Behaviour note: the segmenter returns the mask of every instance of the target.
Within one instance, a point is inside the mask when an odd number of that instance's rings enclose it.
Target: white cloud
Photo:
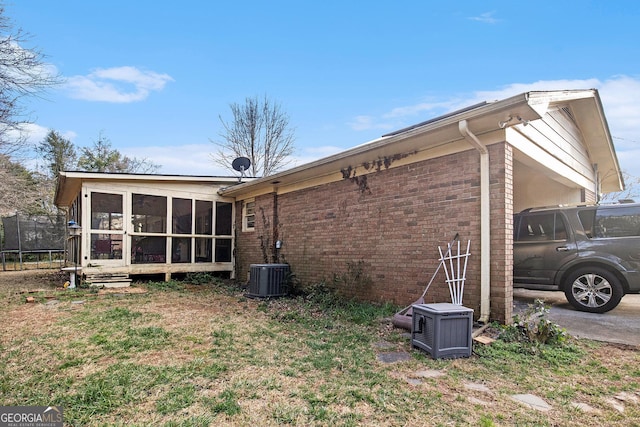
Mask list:
[[[51,129],[34,123],[24,123],[19,126],[18,130],[13,130],[9,131],[9,135],[12,135],[13,139],[17,140],[21,138],[24,138],[25,145],[29,147],[35,147],[46,138]],[[75,132],[69,130],[67,131],[57,131],[61,136],[73,142],[77,135]]]
[[[314,156],[318,155],[319,156],[327,156],[343,151],[343,148],[336,146],[313,146],[311,147],[305,147],[303,151],[310,154]]]
[[[393,128],[393,125],[377,120],[371,116],[361,115],[355,117],[352,121],[347,124],[355,131],[365,131],[375,129],[382,129],[387,130]]]
[[[446,102],[439,102],[429,103],[426,102],[408,106],[397,107],[386,113],[381,116],[386,119],[400,118],[410,116],[415,116],[424,112],[438,111],[439,110],[450,108],[450,103]]]
[[[140,70],[136,67],[124,66],[104,69],[97,69],[85,76],[73,76],[67,79],[65,87],[69,90],[69,96],[75,99],[116,103],[127,103],[140,101],[146,99],[152,91],[161,91],[167,83],[174,80],[169,75]]]
[[[489,24],[494,24],[500,22],[500,20],[495,18],[494,17],[495,11],[490,11],[492,12],[487,12],[483,13],[478,16],[470,17],[467,19],[471,20]]]
[[[8,133],[12,134],[17,140],[21,137],[25,138],[26,145],[34,147],[44,140],[49,132],[49,129],[34,123],[27,123],[20,126],[19,130],[13,130]]]
[[[291,156],[291,160],[290,165],[292,167],[298,166],[315,161],[316,160],[344,151],[344,148],[335,146],[315,146],[311,147],[303,147],[301,153],[297,153]]]
[[[613,136],[625,140],[629,140],[635,148],[640,145],[640,79],[636,79],[626,76],[621,76],[605,81],[599,88],[606,116]]]
[[[140,159],[146,159],[162,167],[157,173],[164,174],[189,175],[200,176],[228,176],[232,175],[231,171],[224,168],[214,163],[211,159],[209,155],[213,150],[213,144],[188,144],[172,146],[159,146],[129,147],[119,150],[123,155]]]

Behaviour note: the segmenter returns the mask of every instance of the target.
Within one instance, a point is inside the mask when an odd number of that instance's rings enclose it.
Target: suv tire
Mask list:
[[[612,272],[600,267],[582,267],[570,274],[565,281],[564,290],[566,298],[573,307],[581,311],[596,313],[603,313],[611,310],[618,305],[624,293],[623,288],[618,278]]]

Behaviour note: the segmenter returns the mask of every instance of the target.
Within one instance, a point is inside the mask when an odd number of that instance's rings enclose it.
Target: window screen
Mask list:
[[[232,235],[232,204],[230,203],[216,202],[216,225],[215,234],[220,236],[221,235]]]
[[[207,201],[196,200],[196,229],[194,233],[204,235],[212,235],[212,216],[213,202]]]
[[[190,199],[172,198],[172,233],[177,234],[191,234],[192,226],[192,200]]]
[[[158,196],[138,194],[132,194],[132,219],[134,227],[134,231],[146,233],[166,233],[167,209],[167,198],[162,196]]]
[[[123,199],[122,195],[93,192],[91,194],[91,228],[95,230],[123,230]]]

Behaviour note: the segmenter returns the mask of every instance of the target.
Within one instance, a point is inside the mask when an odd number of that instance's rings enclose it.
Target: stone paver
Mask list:
[[[601,411],[585,403],[581,402],[572,402],[571,405],[575,408],[587,413],[597,414],[601,414]]]
[[[631,393],[625,392],[621,392],[614,396],[614,398],[622,402],[632,403],[633,404],[637,404],[638,402],[638,396],[635,395]]]
[[[472,404],[481,406],[486,407],[493,405],[493,403],[480,399],[473,397],[474,396],[470,396],[466,398]]]
[[[446,374],[442,371],[438,370],[420,370],[415,373],[415,376],[423,378],[435,378],[440,377],[445,375]]]
[[[465,383],[464,386],[466,389],[487,393],[491,393],[491,392],[490,388],[483,384],[475,383]]]
[[[512,399],[518,402],[526,405],[534,409],[545,412],[553,408],[545,401],[539,397],[531,394],[517,394],[511,396]]]
[[[620,401],[613,398],[609,398],[605,399],[605,403],[606,402],[616,410],[621,413],[624,413],[625,408],[624,407],[624,406]]]

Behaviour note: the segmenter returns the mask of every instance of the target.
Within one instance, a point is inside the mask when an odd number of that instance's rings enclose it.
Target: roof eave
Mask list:
[[[528,103],[528,94],[524,93],[500,101],[478,104],[474,106],[427,121],[384,136],[333,155],[278,173],[249,182],[240,184],[220,190],[221,195],[233,197],[263,189],[271,189],[275,183],[279,185],[295,183],[297,179],[301,181],[311,176],[326,174],[340,170],[345,160],[364,155],[371,157],[382,151],[387,147],[400,141],[445,128],[450,126],[451,132],[458,139],[463,139],[458,130],[458,123],[462,120],[467,120],[478,135],[499,129],[499,122],[508,118],[520,116],[524,120],[533,120],[541,118],[538,112],[531,108]]]
[[[86,172],[82,171],[62,171],[59,175],[54,201],[55,205],[61,207],[67,207],[72,204],[84,181],[106,181],[129,182],[153,181],[158,182],[193,182],[209,184],[229,185],[238,181],[237,177],[194,176],[188,175],[168,175],[146,174],[114,173]],[[252,178],[244,178],[251,180]]]

